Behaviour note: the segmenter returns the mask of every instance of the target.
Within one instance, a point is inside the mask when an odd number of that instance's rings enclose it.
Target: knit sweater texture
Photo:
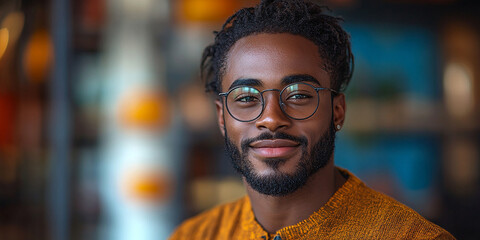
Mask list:
[[[359,179],[348,171],[341,169],[342,174],[349,177],[342,187],[338,189],[326,204],[306,219],[294,225],[285,227],[272,234],[267,233],[256,220],[251,206],[250,199],[246,196],[234,202],[218,206],[186,221],[175,230],[170,240],[196,239],[217,240],[223,239],[228,240],[238,239],[265,240],[318,239],[455,239],[449,232],[430,222],[408,207],[385,195],[375,191],[368,187]]]

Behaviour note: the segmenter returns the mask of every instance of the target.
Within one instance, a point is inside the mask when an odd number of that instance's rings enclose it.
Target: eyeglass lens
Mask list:
[[[316,110],[318,106],[318,93],[313,87],[307,84],[295,83],[284,88],[280,93],[281,108],[285,114],[294,119],[304,119],[310,117]],[[247,86],[242,86],[232,89],[227,96],[227,108],[230,114],[239,121],[250,121],[255,119],[261,115],[263,110],[263,97],[261,92],[255,88]]]

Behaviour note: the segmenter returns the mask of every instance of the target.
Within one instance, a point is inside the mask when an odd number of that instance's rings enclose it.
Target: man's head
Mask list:
[[[207,78],[206,89],[213,92],[219,97],[216,102],[220,129],[225,137],[227,150],[232,158],[235,169],[243,175],[246,181],[254,190],[267,195],[282,196],[293,192],[304,185],[310,177],[330,162],[334,146],[335,126],[343,124],[345,109],[344,95],[340,93],[347,85],[352,73],[353,63],[348,34],[339,26],[340,19],[323,14],[324,8],[308,2],[288,0],[264,1],[254,8],[242,9],[227,20],[221,31],[216,34],[215,43],[205,49],[202,64],[202,75]],[[232,89],[240,85],[242,91],[233,90],[237,95],[232,95]]]
[[[255,7],[241,9],[229,18],[224,24],[220,32],[216,32],[215,42],[206,48],[203,54],[202,61],[202,75],[206,80],[206,90],[218,94],[221,90],[221,81],[225,71],[227,56],[230,49],[238,40],[246,36],[262,33],[288,33],[301,36],[308,39],[313,42],[318,46],[318,52],[325,61],[325,69],[330,75],[332,84],[331,88],[340,91],[344,90],[348,84],[353,71],[353,57],[350,47],[349,35],[343,29],[339,24],[343,19],[325,14],[328,9],[310,2],[301,0],[261,0],[260,4]]]

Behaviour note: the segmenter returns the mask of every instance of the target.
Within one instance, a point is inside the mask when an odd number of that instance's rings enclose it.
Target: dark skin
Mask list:
[[[254,79],[258,80],[255,86],[258,90],[271,89],[281,89],[285,87],[284,77],[299,75],[308,75],[313,77],[317,82],[307,82],[317,87],[331,87],[329,74],[322,68],[324,60],[320,57],[317,46],[311,41],[303,37],[285,33],[280,34],[260,34],[248,36],[238,40],[228,53],[225,73],[222,79],[222,92],[227,91],[236,80],[247,79]],[[266,105],[265,110],[259,118],[250,122],[241,122],[234,119],[229,115],[221,101],[216,101],[219,127],[224,137],[226,130],[231,141],[239,148],[242,140],[255,137],[264,132],[274,133],[278,131],[295,136],[302,136],[308,138],[308,152],[312,147],[329,128],[333,117],[334,125],[343,125],[346,107],[344,94],[338,94],[332,99],[329,91],[319,91],[320,102],[317,112],[310,118],[303,120],[295,120],[291,119],[283,113],[278,103],[278,93],[271,91],[264,94]],[[267,232],[274,233],[282,228],[295,224],[307,218],[325,204],[335,192],[347,180],[334,168],[333,153],[327,164],[308,179],[305,185],[294,192],[285,196],[271,196],[260,193],[252,189],[244,180],[256,219]],[[279,146],[257,151],[252,147],[247,156],[256,174],[260,176],[266,176],[280,172],[290,174],[294,172],[301,157],[302,149],[298,147],[283,148]],[[276,170],[266,163],[270,155],[265,153],[274,153],[286,159]]]

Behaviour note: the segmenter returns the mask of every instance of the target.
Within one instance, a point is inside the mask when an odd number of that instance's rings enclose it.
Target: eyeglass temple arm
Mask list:
[[[330,88],[318,87],[320,88],[314,88],[317,92],[321,90],[328,90],[334,93],[335,94],[339,94],[340,92]]]

